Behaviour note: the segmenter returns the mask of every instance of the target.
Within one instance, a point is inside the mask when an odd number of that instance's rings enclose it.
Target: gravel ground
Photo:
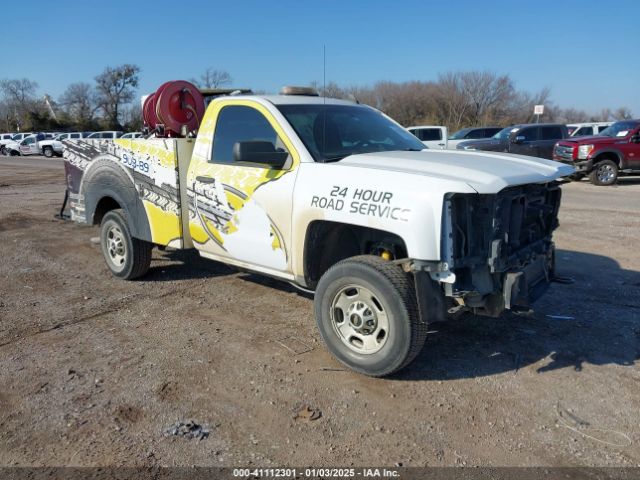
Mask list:
[[[559,272],[575,279],[574,285],[554,284],[530,317],[504,316],[499,319],[465,317],[457,321],[432,326],[425,349],[408,369],[390,379],[372,379],[346,371],[322,347],[312,316],[312,299],[287,285],[237,271],[187,252],[155,252],[151,272],[143,281],[123,282],[110,276],[97,246],[91,243],[98,229],[53,219],[65,192],[62,160],[0,156],[0,465],[41,466],[323,466],[396,466],[640,466],[640,321],[640,179],[624,179],[614,188],[595,187],[585,182],[566,185],[557,239]],[[175,425],[192,420],[204,429]],[[171,433],[194,431],[196,438]]]

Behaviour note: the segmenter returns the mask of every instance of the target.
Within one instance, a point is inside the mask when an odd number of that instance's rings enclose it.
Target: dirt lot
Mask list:
[[[62,160],[0,157],[0,465],[154,465],[260,466],[383,465],[426,466],[475,465],[512,466],[640,466],[640,179],[628,179],[611,188],[594,187],[586,182],[565,186],[561,225],[557,237],[559,271],[575,279],[574,285],[555,284],[537,305],[534,317],[470,318],[433,326],[424,350],[412,366],[392,379],[371,379],[343,370],[321,346],[312,315],[312,300],[284,284],[241,273],[187,253],[155,253],[151,271],[144,281],[124,282],[110,277],[97,246],[89,242],[98,230],[53,219],[64,193]],[[200,441],[162,435],[176,421],[190,419],[209,427],[209,437]],[[321,412],[317,420],[293,419],[304,403]]]

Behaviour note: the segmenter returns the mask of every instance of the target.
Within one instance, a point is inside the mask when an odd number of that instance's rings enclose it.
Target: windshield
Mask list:
[[[495,134],[492,138],[497,139],[502,139],[500,140],[508,139],[510,134],[514,129],[514,127],[508,127],[501,130]]]
[[[630,131],[636,128],[639,124],[639,122],[631,121],[622,121],[614,123],[598,134],[601,136],[616,137],[623,137],[627,135]]]
[[[465,128],[467,129],[463,129],[459,130],[451,135],[448,139],[451,140],[463,139],[466,134],[472,130],[469,128]]]
[[[278,108],[292,126],[315,160],[319,162],[336,161],[350,155],[375,152],[396,151],[417,151],[427,148],[416,137],[400,126],[385,117],[381,112],[365,106],[357,105],[336,105],[304,104],[302,105],[278,105]]]

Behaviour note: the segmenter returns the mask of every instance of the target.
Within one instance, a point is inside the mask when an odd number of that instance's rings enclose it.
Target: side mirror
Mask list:
[[[524,142],[526,137],[521,135],[519,135],[512,139],[512,143],[516,144],[520,144]]]
[[[630,142],[633,143],[640,143],[640,133],[636,133],[630,138]]]
[[[289,155],[287,151],[276,150],[275,146],[270,142],[264,141],[247,141],[243,142],[236,142],[233,147],[233,162],[247,162],[265,164],[278,169],[283,168]]]

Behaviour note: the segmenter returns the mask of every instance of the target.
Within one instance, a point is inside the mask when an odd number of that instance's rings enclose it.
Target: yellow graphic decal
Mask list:
[[[153,243],[164,245],[168,245],[172,240],[180,239],[181,235],[181,223],[179,217],[173,213],[165,211],[148,201],[143,201],[150,227]]]

